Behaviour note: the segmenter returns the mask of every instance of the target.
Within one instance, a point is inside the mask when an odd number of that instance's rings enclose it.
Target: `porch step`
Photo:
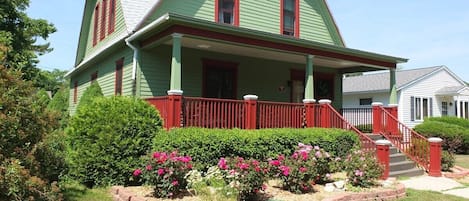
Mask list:
[[[419,168],[413,167],[415,168],[405,170],[397,171],[391,171],[389,175],[389,177],[409,177],[420,176],[424,174],[424,170]]]
[[[404,154],[400,153],[392,153],[394,154],[390,154],[390,163],[394,163],[399,162],[406,161],[406,156]]]
[[[383,136],[379,134],[367,133],[368,134],[364,134],[366,135],[374,141],[381,140],[385,138]]]
[[[389,148],[390,154],[391,155],[399,153],[399,150],[395,147],[393,146]]]
[[[415,163],[412,161],[408,161],[407,160],[403,161],[390,163],[390,172],[400,171],[405,170],[411,169],[415,167]]]

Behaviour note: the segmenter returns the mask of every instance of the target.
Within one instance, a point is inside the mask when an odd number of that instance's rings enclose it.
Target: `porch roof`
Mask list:
[[[463,94],[461,93],[468,90],[469,90],[467,86],[452,86],[450,87],[446,87],[442,88],[435,92],[436,95],[445,96],[455,96]]]
[[[129,37],[129,41],[138,42],[141,47],[144,48],[156,43],[161,43],[166,36],[166,41],[172,33],[181,33],[188,37],[192,37],[196,39],[201,39],[222,42],[228,42],[233,44],[259,48],[266,50],[282,51],[295,54],[308,55],[314,55],[320,58],[327,58],[342,63],[344,67],[364,67],[385,69],[392,68],[396,68],[396,63],[403,63],[408,61],[408,59],[369,52],[302,39],[240,27],[231,26],[172,13],[168,13],[139,30]]]

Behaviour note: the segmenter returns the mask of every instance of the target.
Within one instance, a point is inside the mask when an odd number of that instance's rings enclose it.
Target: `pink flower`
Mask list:
[[[359,170],[356,170],[355,172],[355,176],[363,176],[363,172]]]
[[[322,153],[319,151],[318,150],[315,154],[316,157],[318,158],[322,157]]]
[[[140,169],[136,169],[135,171],[134,169],[133,176],[137,177],[141,175],[142,171]]]
[[[264,192],[267,188],[267,187],[264,183],[261,188]]]
[[[326,178],[330,179],[331,178],[331,174],[327,173],[326,176]]]
[[[303,167],[301,167],[300,166],[299,171],[303,173],[307,171],[307,168]]]
[[[314,146],[315,151],[316,150],[320,150],[320,147],[318,146]]]
[[[239,163],[238,166],[240,169],[245,170],[249,168],[249,164],[245,163]]]
[[[304,151],[300,152],[300,153],[304,162],[305,161],[308,159],[308,153]]]
[[[159,176],[163,175],[165,172],[166,171],[162,168],[160,168],[160,170],[159,168],[157,172]]]
[[[290,168],[287,166],[282,166],[284,165],[280,166],[279,169],[283,172],[281,173],[285,176],[288,176],[289,174]]]
[[[154,152],[153,154],[153,158],[155,158],[156,159],[160,157],[160,153],[158,152]]]
[[[186,157],[182,157],[181,162],[186,163],[190,162],[191,161],[191,157],[189,156],[184,156]]]
[[[252,160],[251,163],[253,166],[258,166],[259,164],[260,163],[256,160]]]
[[[256,172],[260,172],[261,168],[259,166],[255,166],[255,170]]]
[[[278,158],[279,161],[281,161],[285,160],[285,156],[283,155],[279,155]]]
[[[227,169],[226,160],[224,158],[220,158],[220,159],[218,163],[219,168],[223,170],[226,170]]]
[[[272,160],[268,163],[271,165],[275,166],[279,166],[281,164],[279,160]]]
[[[178,182],[179,181],[176,180],[172,181],[172,185],[175,186],[179,185],[178,184]]]
[[[292,156],[293,159],[297,159],[298,157],[298,153],[296,151]]]
[[[188,169],[192,169],[192,167],[193,167],[191,163],[188,163],[186,167]]]
[[[146,171],[147,169],[148,171],[152,170],[152,166],[151,165],[147,165],[146,167]]]
[[[160,153],[159,157],[157,159],[158,163],[161,163],[159,164],[166,162],[166,161],[168,158],[167,154],[163,152],[164,153]]]
[[[176,157],[177,155],[177,151],[174,151],[170,153],[169,157],[172,158]]]

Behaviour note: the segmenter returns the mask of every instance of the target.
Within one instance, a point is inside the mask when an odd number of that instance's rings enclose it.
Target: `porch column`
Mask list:
[[[396,79],[396,69],[390,69],[390,97],[389,104],[398,104],[397,100],[397,96]]]
[[[172,59],[171,68],[170,87],[170,91],[175,91],[173,90],[181,91],[181,39],[183,35],[178,33],[173,33],[172,36],[173,43],[172,46]]]
[[[312,99],[304,99],[303,101],[305,109],[306,117],[306,127],[311,128],[316,126],[315,123],[315,113],[316,103],[315,105],[316,100]]]
[[[381,132],[382,128],[382,112],[381,108],[383,104],[380,102],[373,102],[372,105],[372,110],[373,122],[372,127],[373,125],[372,132],[374,134],[378,134]]]
[[[320,123],[321,121],[321,127],[324,128],[331,128],[331,113],[329,109],[330,108],[331,100],[325,99],[320,99],[319,102],[321,109],[320,108],[321,112],[320,119],[321,117]]]
[[[313,100],[314,98],[314,86],[313,67],[313,62],[314,56],[312,55],[307,55],[306,58],[306,77],[305,92],[305,96],[304,98],[308,100]]]

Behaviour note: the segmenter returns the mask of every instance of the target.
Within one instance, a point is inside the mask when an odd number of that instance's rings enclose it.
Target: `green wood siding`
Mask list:
[[[153,21],[166,13],[176,13],[182,15],[188,16],[209,21],[214,21],[214,7],[215,3],[214,0],[163,0],[159,6],[151,17],[150,16],[146,22],[147,24]]]
[[[185,96],[202,97],[203,73],[203,68],[202,59],[211,59],[238,63],[237,99],[241,99],[245,94],[254,94],[259,96],[259,100],[264,100],[286,102],[290,102],[290,89],[288,85],[291,69],[305,69],[305,64],[290,63],[278,61],[224,54],[187,48],[182,48],[182,89]],[[149,51],[145,51],[142,55],[142,60],[146,62],[141,63],[142,74],[141,85],[141,97],[146,98],[156,96],[164,96],[169,88],[169,80],[171,56],[171,46],[162,46]],[[336,89],[335,94],[336,99],[334,105],[341,106],[341,89],[336,87],[341,86],[338,82],[342,82],[339,74],[335,80]],[[334,69],[314,66],[315,72],[337,73]],[[284,92],[277,91],[280,86],[286,87]]]
[[[75,114],[76,106],[78,104],[81,97],[86,88],[90,86],[90,75],[98,70],[98,77],[97,81],[102,89],[104,96],[113,96],[115,93],[115,62],[120,59],[124,57],[123,76],[123,84],[122,95],[127,96],[132,96],[132,81],[131,77],[132,71],[132,64],[133,58],[132,51],[128,49],[122,49],[120,50],[101,61],[74,76],[71,77],[70,88],[70,110],[71,114]],[[73,103],[74,89],[74,85],[75,81],[78,81],[78,100],[76,104]]]
[[[127,32],[122,9],[121,5],[119,0],[116,0],[116,11],[115,28],[114,32],[108,35],[108,30],[109,28],[106,22],[106,36],[101,42],[99,38],[99,32],[98,35],[98,40],[97,45],[93,46],[94,19],[94,9],[99,2],[102,8],[102,0],[95,0],[94,3],[90,3],[94,6],[90,6],[87,11],[89,15],[92,15],[86,23],[87,28],[88,32],[87,33],[86,40],[83,40],[80,46],[82,45],[86,47],[84,51],[83,57],[89,56],[96,51],[101,49],[102,47],[107,45],[111,42],[116,38]],[[98,28],[100,28],[101,24],[101,17],[99,17]],[[100,8],[100,16],[102,15],[102,11]],[[109,12],[109,5],[107,8]],[[106,18],[108,19],[108,15]]]
[[[321,1],[315,0],[300,0],[300,38],[324,43],[329,44],[340,44],[334,42],[332,38],[328,28],[323,17],[327,12],[322,5]]]
[[[264,0],[246,1],[240,0],[240,27],[248,28],[250,29],[263,31],[276,34],[280,34],[280,1]]]

